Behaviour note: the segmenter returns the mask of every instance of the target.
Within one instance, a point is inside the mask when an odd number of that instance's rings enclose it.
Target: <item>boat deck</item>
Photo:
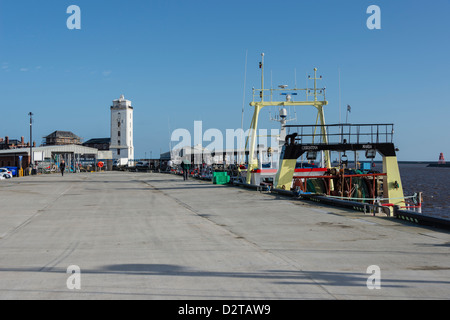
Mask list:
[[[357,212],[289,199],[282,196],[191,179],[185,182],[181,176],[151,173],[106,172],[24,177],[0,182],[0,299],[448,299],[450,295],[450,232],[417,226],[388,218],[374,217]],[[67,289],[67,269],[72,264],[81,268],[81,289]],[[381,269],[381,289],[370,290],[366,285],[369,275],[366,268],[375,264]]]

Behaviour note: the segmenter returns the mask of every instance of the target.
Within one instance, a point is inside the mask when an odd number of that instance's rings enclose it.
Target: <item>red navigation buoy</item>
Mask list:
[[[440,153],[438,164],[445,164],[445,161],[443,153]]]

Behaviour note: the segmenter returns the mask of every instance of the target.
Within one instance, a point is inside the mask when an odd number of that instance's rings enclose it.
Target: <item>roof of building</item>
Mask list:
[[[97,154],[99,149],[77,145],[56,145],[54,146],[46,146],[36,147],[32,148],[33,152],[43,152],[44,154],[59,153],[64,153],[87,154]],[[21,149],[16,149],[0,150],[0,154],[16,154],[20,153],[29,154],[31,148],[19,148]]]
[[[83,143],[83,145],[94,144],[108,144],[112,141],[111,140],[110,138],[93,138]]]
[[[73,133],[69,131],[54,131],[54,132],[43,138],[65,137],[63,138],[73,138],[80,139],[80,137],[79,137]]]
[[[171,152],[169,152],[171,151],[160,154],[160,159],[163,160],[170,160],[171,158]]]
[[[21,144],[22,142],[21,140],[15,139],[9,139],[9,143],[10,145],[13,144]],[[2,140],[4,141],[0,141],[0,144],[6,144],[6,140]]]

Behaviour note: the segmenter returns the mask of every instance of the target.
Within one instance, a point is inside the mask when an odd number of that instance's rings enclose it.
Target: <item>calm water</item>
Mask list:
[[[399,165],[403,186],[405,196],[413,195],[416,192],[423,192],[423,214],[444,218],[450,220],[450,168],[435,168],[429,167],[425,164],[401,164]]]

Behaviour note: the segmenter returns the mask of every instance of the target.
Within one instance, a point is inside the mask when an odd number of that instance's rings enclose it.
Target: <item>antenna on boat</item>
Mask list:
[[[269,112],[269,116],[271,121],[279,122],[280,124],[281,130],[280,128],[280,133],[277,138],[278,138],[279,146],[280,150],[285,141],[286,135],[286,124],[291,121],[296,121],[297,119],[296,111],[294,111],[295,113],[295,118],[290,117],[289,119],[288,115],[290,114],[290,106],[289,109],[289,113],[286,108],[287,107],[279,107],[278,109],[278,113],[279,114],[274,117],[272,117],[270,111]]]
[[[338,83],[339,87],[339,124],[343,123],[342,122],[341,117],[341,81],[340,72],[340,68],[338,68],[338,75],[339,79]]]
[[[241,119],[241,132],[243,132],[244,116],[244,109],[245,99],[246,83],[247,65],[248,48],[246,51],[245,65],[244,76],[243,94],[242,110]],[[243,142],[243,137],[241,137],[240,141]],[[242,145],[241,146],[242,148]]]
[[[247,60],[248,50],[246,50],[245,67],[244,74],[243,97],[242,109],[241,122],[241,129],[243,129],[244,115],[244,109],[245,99],[246,83],[247,65]]]
[[[168,116],[168,125],[169,141],[169,147],[170,157],[172,160],[172,140],[170,136],[171,136],[170,123],[170,116]]]
[[[295,118],[288,118],[288,112],[285,106],[282,107],[278,107],[278,113],[279,114],[274,117],[272,117],[270,111],[269,112],[270,120],[273,121],[280,122],[282,126],[286,125],[286,123],[292,121],[296,121],[297,119],[296,111],[294,108]],[[280,93],[280,95],[282,95],[286,96],[286,102],[290,102],[292,101],[292,97],[293,95],[297,95],[297,93],[293,92],[295,93]],[[278,87],[283,90],[287,90],[288,85],[279,85]],[[289,107],[289,116],[290,114],[290,105]]]
[[[262,58],[259,67],[260,65],[261,73],[261,89],[260,94],[261,102],[265,101],[264,100],[264,53],[261,53]]]
[[[317,88],[317,80],[322,80],[322,76],[321,75],[318,79],[317,74],[317,68],[314,68],[314,77],[308,76],[308,79],[310,79],[314,80],[314,86],[313,91],[314,101],[316,102],[318,101],[317,97],[319,92],[320,95],[325,95],[325,91],[324,88]],[[308,89],[308,94],[310,93],[311,89]]]
[[[294,68],[294,75],[295,89],[297,89],[297,79],[296,72],[296,68]]]

